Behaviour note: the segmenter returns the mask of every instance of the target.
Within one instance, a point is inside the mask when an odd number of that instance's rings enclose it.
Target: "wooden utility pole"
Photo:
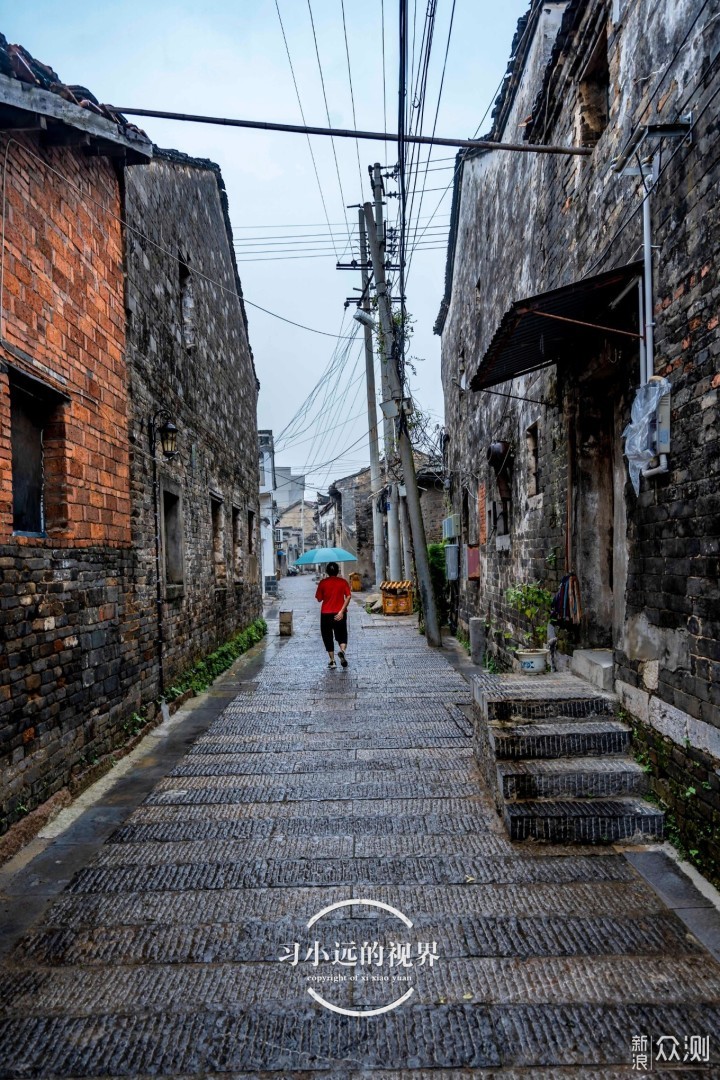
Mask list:
[[[366,373],[369,442],[371,499],[373,528],[373,545],[375,576],[375,584],[378,588],[385,577],[385,540],[383,516],[378,507],[378,499],[381,486],[379,443],[372,329],[369,325],[364,324],[364,334]],[[365,220],[363,209],[359,207],[358,216],[360,247],[360,258],[362,281],[362,309],[370,316],[369,284],[367,238]]]
[[[441,638],[434,595],[432,588],[425,530],[421,512],[413,452],[406,420],[404,396],[394,347],[396,335],[392,316],[391,301],[387,291],[384,262],[378,238],[372,203],[366,202],[364,206],[371,255],[374,273],[383,343],[383,348],[391,395],[398,411],[398,444],[406,491],[407,507],[413,542],[416,568],[427,641],[430,646],[441,647]]]

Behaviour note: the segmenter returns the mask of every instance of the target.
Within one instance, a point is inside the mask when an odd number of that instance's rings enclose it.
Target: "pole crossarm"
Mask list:
[[[157,110],[122,107],[106,105],[112,112],[161,119],[270,131],[389,142],[397,143],[399,136],[395,133],[287,124]],[[515,152],[573,156],[590,156],[592,148],[570,145],[515,143],[406,134],[403,139],[407,143],[444,146],[471,149],[509,151]]]

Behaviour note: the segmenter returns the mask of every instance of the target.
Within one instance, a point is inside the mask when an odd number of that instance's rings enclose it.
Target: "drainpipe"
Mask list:
[[[651,195],[655,181],[656,167],[656,156],[650,160],[649,184],[643,171],[643,179],[644,193],[642,206],[643,210],[643,246],[644,268],[644,296],[643,300],[644,318],[644,371],[642,375],[642,382],[646,384],[654,374],[654,316],[653,293],[652,229],[651,212]]]
[[[156,609],[156,625],[157,629],[156,644],[158,663],[158,697],[164,700],[165,692],[164,663],[163,594],[161,576],[160,543],[160,525],[159,506],[158,475],[156,455],[156,422],[154,417],[150,426],[150,446],[152,458],[153,478],[153,497],[154,511],[155,545]]]
[[[641,164],[641,174],[644,188],[643,205],[643,228],[644,290],[643,301],[644,323],[644,346],[641,350],[641,363],[644,367],[642,374],[642,383],[649,383],[654,377],[654,321],[652,239],[651,194],[657,178],[657,156],[653,155],[649,162],[648,176]],[[658,465],[642,470],[642,475],[648,478],[669,472],[667,454],[658,454]]]

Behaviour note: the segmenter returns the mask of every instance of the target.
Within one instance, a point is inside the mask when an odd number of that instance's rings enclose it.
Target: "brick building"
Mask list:
[[[316,516],[316,523],[321,544],[325,546],[339,546],[357,555],[357,564],[348,564],[346,570],[360,572],[364,589],[375,585],[375,578],[370,470],[367,468],[333,482],[328,489],[328,495],[319,495]],[[427,542],[431,543],[442,539],[442,520],[445,515],[444,476],[441,463],[431,461],[426,454],[415,453],[421,507]],[[403,573],[407,579],[413,577],[409,522],[403,497],[401,503],[403,541],[402,545]],[[382,496],[379,501],[382,508],[384,504]]]
[[[717,388],[720,384],[718,322],[717,106],[720,24],[707,4],[586,0],[533,2],[518,28],[506,79],[493,116],[491,140],[583,148],[582,155],[472,151],[460,154],[455,184],[445,293],[436,330],[442,334],[442,364],[453,510],[460,516],[462,544],[479,550],[480,576],[460,583],[460,621],[483,615],[490,626],[518,634],[517,619],[506,605],[506,589],[515,582],[540,581],[554,592],[564,572],[577,572],[585,611],[580,625],[566,628],[560,642],[565,655],[584,645],[612,650],[615,689],[636,721],[636,739],[647,744],[659,789],[674,806],[686,835],[700,842],[708,864],[720,855],[707,831],[720,824],[717,771],[720,754],[720,630]],[[671,383],[670,454],[651,463],[637,496],[629,480],[623,436],[639,384],[660,375]],[[650,280],[643,273],[643,184],[647,186],[653,269]],[[488,645],[504,665],[510,659],[501,632]],[[689,786],[699,794],[692,808],[678,794]],[[654,354],[644,314],[654,315]],[[651,279],[653,306],[641,304]]]
[[[152,704],[160,685],[155,574],[148,422],[160,409],[170,411],[179,431],[180,456],[170,465],[158,463],[161,491],[175,491],[186,506],[185,531],[176,545],[186,570],[199,578],[183,598],[167,577],[168,555],[162,548],[167,677],[258,613],[258,593],[247,531],[257,504],[256,392],[221,183],[216,166],[151,163],[154,148],[144,134],[99,104],[85,88],[64,86],[55,72],[0,36],[0,149],[4,161],[2,283],[0,299],[0,768],[0,833],[33,808],[63,799],[84,773],[127,738],[131,713]],[[181,334],[182,285],[177,267],[151,282],[147,270],[160,262],[148,234],[161,235],[153,198],[162,188],[164,203],[163,244],[173,237],[187,266],[223,283],[222,304],[207,283],[191,282],[199,319],[194,353],[164,335]],[[191,355],[201,357],[206,371],[217,363],[216,388],[200,386]],[[201,563],[200,547],[219,535],[223,536]],[[235,546],[233,528],[236,507],[242,514]],[[174,234],[168,217],[184,220]],[[124,217],[131,220],[129,235],[120,224]],[[212,511],[215,497],[225,513]]]
[[[281,548],[284,552],[283,564],[285,568],[292,566],[303,553],[317,546],[317,538],[314,527],[314,520],[315,504],[305,500],[299,500],[287,507],[278,509],[276,527]]]

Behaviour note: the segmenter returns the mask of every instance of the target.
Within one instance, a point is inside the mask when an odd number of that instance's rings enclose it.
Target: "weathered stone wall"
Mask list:
[[[443,377],[454,509],[464,516],[464,539],[477,530],[482,553],[480,582],[461,582],[460,616],[487,615],[501,633],[509,625],[517,638],[517,620],[506,608],[505,591],[513,581],[540,580],[553,591],[565,569],[566,524],[570,513],[570,566],[578,571],[590,619],[565,644],[613,645],[618,683],[629,711],[674,745],[673,766],[694,776],[692,761],[678,761],[675,749],[720,757],[720,594],[719,589],[720,517],[717,394],[720,387],[718,165],[716,156],[719,23],[700,2],[572,3],[559,5],[533,4],[528,31],[515,40],[511,73],[496,119],[493,137],[568,145],[584,138],[588,113],[580,81],[587,64],[607,40],[609,118],[589,158],[489,153],[469,157],[463,165],[459,206],[456,193],[452,290],[441,309]],[[661,144],[660,176],[652,198],[655,316],[655,371],[672,382],[670,473],[642,481],[639,499],[629,486],[621,436],[640,375],[637,348],[612,341],[591,343],[580,329],[557,364],[493,389],[536,401],[522,401],[466,390],[505,312],[513,302],[634,261],[643,248],[639,178],[622,177],[610,166],[640,124],[671,121],[692,111],[692,143],[663,140]],[[498,498],[497,479],[486,463],[486,446],[497,439],[511,443],[510,540],[502,551],[490,527],[474,520],[479,508]],[[699,812],[718,826],[706,787],[696,785]],[[669,798],[672,775],[659,759],[651,761]],[[544,65],[553,48],[558,8],[566,12],[551,64]],[[533,463],[526,433],[537,423],[537,463]],[[500,635],[495,649],[507,660]]]
[[[361,574],[364,588],[374,583],[372,506],[370,500],[371,489],[369,468],[356,474],[334,482],[332,486],[340,497],[341,534],[336,543],[357,556],[357,562],[345,565],[342,571],[346,577],[348,573],[355,571]]]
[[[620,436],[639,377],[637,351],[625,345],[603,356],[578,332],[575,358],[497,388],[544,404],[464,391],[504,314],[512,302],[634,260],[642,237],[638,179],[622,178],[609,167],[638,124],[670,120],[692,108],[696,126],[691,147],[665,142],[663,169],[653,201],[656,315],[656,373],[669,375],[673,384],[671,474],[644,483],[638,500],[626,484],[615,520],[598,522],[615,528],[616,572],[627,577],[626,618],[615,618],[613,637],[621,677],[637,685],[647,659],[660,661],[659,694],[668,702],[710,722],[718,723],[718,605],[717,398],[717,273],[718,238],[717,169],[711,150],[718,123],[711,99],[717,88],[717,66],[708,67],[720,30],[696,4],[615,4],[614,15],[599,3],[567,4],[562,55],[555,57],[544,83],[537,77],[553,46],[558,5],[534,5],[537,26],[531,44],[516,48],[526,73],[514,75],[515,97],[502,108],[503,127],[494,134],[511,142],[527,138],[562,145],[579,141],[580,94],[577,77],[605,31],[609,69],[609,121],[590,158],[488,153],[468,158],[463,167],[451,298],[443,332],[443,368],[454,506],[472,524],[479,498],[498,498],[496,479],[484,460],[489,441],[506,440],[512,444],[510,548],[498,551],[492,531],[486,536],[481,584],[466,583],[461,592],[461,616],[490,612],[499,624],[505,624],[504,590],[515,580],[539,579],[553,589],[564,569],[569,459],[576,499],[583,483],[581,458],[590,472],[604,468],[600,448],[590,446],[594,409],[598,428],[605,401],[612,401],[613,471],[622,466]],[[589,607],[603,605],[590,546],[570,551],[573,566],[585,559]],[[539,493],[531,494],[527,428],[537,422]],[[584,418],[589,445],[570,446],[567,433],[576,417]],[[687,649],[676,648],[677,633],[687,638]],[[672,59],[687,34],[687,45]]]
[[[74,549],[7,544],[0,546],[0,566],[2,573],[2,685],[0,689],[0,759],[2,770],[2,797],[0,809],[0,833],[27,811],[42,803],[70,783],[72,778],[128,738],[127,721],[142,706],[138,678],[142,664],[136,641],[137,620],[130,598],[134,556],[127,548],[89,547]]]
[[[429,486],[421,488],[420,503],[426,538],[428,544],[442,541],[442,520],[446,516],[445,493],[442,487]]]
[[[137,609],[153,611],[156,591],[152,462],[149,445],[149,423],[158,410],[166,410],[179,430],[177,457],[167,462],[156,448],[162,545],[161,557],[166,684],[198,658],[209,652],[260,614],[259,549],[259,504],[256,413],[257,385],[226,218],[224,186],[217,166],[161,151],[148,167],[128,173],[125,199],[127,223],[141,222],[148,239],[127,231],[127,270],[128,349],[131,384],[131,421],[133,504],[133,542],[138,552]],[[181,581],[169,580],[165,564],[164,494],[180,500]],[[140,627],[145,664],[140,676],[144,699],[157,693],[156,625]]]

